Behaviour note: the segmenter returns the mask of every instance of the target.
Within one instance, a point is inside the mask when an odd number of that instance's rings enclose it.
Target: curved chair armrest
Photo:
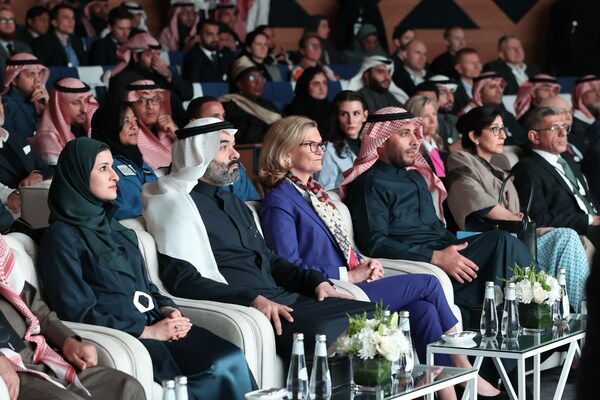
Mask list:
[[[265,388],[276,387],[279,382],[275,381],[273,372],[275,368],[277,357],[275,345],[275,335],[271,324],[267,317],[255,308],[226,303],[222,303],[203,300],[195,300],[172,297],[184,315],[190,318],[194,324],[209,330],[216,335],[240,347],[244,352],[249,366],[259,386]]]
[[[334,288],[339,292],[350,296],[357,300],[365,301],[370,302],[370,300],[366,294],[362,289],[355,285],[351,283],[346,281],[336,280],[330,279],[334,284]]]
[[[153,386],[154,384],[153,378],[152,361],[148,352],[138,339],[124,332],[105,327],[65,321],[65,324],[76,332],[87,342],[94,344],[97,348],[99,360],[99,365],[115,368],[132,376],[138,380],[144,388],[148,399],[152,399]]]
[[[0,399],[7,399],[11,398],[9,396],[8,390],[4,381],[1,376],[0,379]]]

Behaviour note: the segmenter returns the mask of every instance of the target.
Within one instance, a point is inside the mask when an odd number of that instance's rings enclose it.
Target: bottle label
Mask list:
[[[486,287],[485,292],[485,298],[488,299],[493,299],[495,298],[494,289],[493,287]]]
[[[324,342],[320,342],[319,344],[318,342],[315,348],[315,357],[327,357],[327,351],[326,346]]]
[[[516,294],[514,289],[510,289],[506,291],[506,296],[505,300],[509,301],[512,300],[516,300]]]
[[[559,285],[566,285],[566,276],[563,274],[559,274],[557,280]]]
[[[308,380],[308,376],[307,369],[306,367],[302,368],[301,368],[298,374],[298,379],[303,380],[301,381],[306,381]]]
[[[304,355],[304,346],[302,341],[296,341],[293,343],[293,347],[292,354],[295,355]]]

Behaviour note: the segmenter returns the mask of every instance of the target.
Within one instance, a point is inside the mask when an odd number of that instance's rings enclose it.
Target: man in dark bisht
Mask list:
[[[250,210],[240,199],[222,188],[239,177],[237,161],[239,155],[233,147],[235,130],[230,123],[214,118],[201,118],[192,122],[177,132],[178,140],[174,143],[172,172],[155,183],[145,185],[142,194],[145,206],[143,212],[148,230],[156,240],[159,256],[160,278],[171,294],[181,297],[230,303],[256,308],[268,317],[275,329],[277,352],[285,356],[290,355],[294,332],[303,332],[308,338],[319,332],[327,335],[329,345],[347,328],[348,315],[373,311],[373,304],[353,300],[335,291],[331,283],[322,273],[303,269],[282,259],[266,246]],[[306,345],[312,347],[311,340]]]

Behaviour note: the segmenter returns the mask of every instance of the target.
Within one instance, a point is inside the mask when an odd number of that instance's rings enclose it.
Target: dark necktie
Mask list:
[[[218,60],[216,51],[212,51],[214,52],[211,52],[211,57],[210,57],[212,62],[216,64],[217,64]]]
[[[566,177],[572,185],[573,191],[574,194],[581,199],[588,211],[588,214],[593,215],[597,214],[593,206],[590,202],[585,196],[581,194],[580,190],[580,186],[577,178],[573,171],[567,162],[562,157],[558,157],[557,162],[563,169]]]
[[[15,54],[16,52],[13,44],[12,43],[8,43],[7,45],[7,49],[9,53],[11,56]]]

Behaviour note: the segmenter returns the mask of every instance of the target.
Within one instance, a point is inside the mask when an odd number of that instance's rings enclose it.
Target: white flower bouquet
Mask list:
[[[398,313],[396,312],[389,316],[385,316],[385,308],[378,304],[373,319],[367,319],[366,312],[362,315],[349,316],[349,326],[345,334],[338,338],[337,345],[337,350],[339,354],[362,358],[364,360],[382,357],[390,361],[395,361],[399,359],[401,354],[408,350],[408,343],[402,332],[398,327]]]
[[[508,282],[515,282],[516,297],[519,302],[525,304],[533,303],[543,305],[551,306],[560,298],[560,287],[556,278],[549,275],[544,271],[540,271],[536,273],[533,267],[523,269],[519,266],[515,264],[514,275]]]

